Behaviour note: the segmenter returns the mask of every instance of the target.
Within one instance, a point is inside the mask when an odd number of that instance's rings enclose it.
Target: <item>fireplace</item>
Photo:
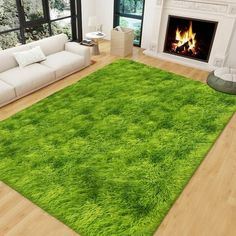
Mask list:
[[[217,26],[217,22],[189,18],[173,16],[169,15],[168,22],[164,47],[164,52],[167,53],[189,58],[206,62],[208,62],[210,55],[211,50],[214,39]]]

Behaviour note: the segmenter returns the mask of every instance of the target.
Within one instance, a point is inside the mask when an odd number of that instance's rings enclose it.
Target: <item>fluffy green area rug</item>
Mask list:
[[[0,179],[15,189],[42,208],[84,236],[109,236],[114,235],[121,236],[152,235],[222,130],[236,109],[236,97],[214,91],[206,85],[177,75],[128,60],[119,60],[94,73],[75,84],[49,97],[27,109],[0,123]]]

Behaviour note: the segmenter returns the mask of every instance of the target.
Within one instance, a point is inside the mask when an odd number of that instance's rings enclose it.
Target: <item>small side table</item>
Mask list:
[[[93,51],[93,55],[100,55],[99,44],[99,40],[104,38],[106,35],[104,33],[100,32],[91,32],[86,34],[86,38],[90,39],[94,41]]]

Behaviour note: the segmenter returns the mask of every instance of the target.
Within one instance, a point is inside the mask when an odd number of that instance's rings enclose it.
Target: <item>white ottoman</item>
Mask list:
[[[231,94],[236,94],[236,69],[224,67],[225,68],[220,68],[215,70],[215,71],[210,73],[207,79],[207,81],[208,85],[218,91]]]

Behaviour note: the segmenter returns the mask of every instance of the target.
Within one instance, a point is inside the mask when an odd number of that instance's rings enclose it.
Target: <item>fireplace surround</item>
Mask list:
[[[193,67],[210,71],[216,68],[225,66],[225,64],[227,59],[236,22],[236,0],[158,0],[151,0],[145,8],[149,8],[148,14],[144,16],[144,28],[148,29],[145,25],[151,25],[152,30],[143,33],[148,36],[143,39],[142,47],[147,49],[143,52],[147,55],[182,64]],[[176,17],[176,19],[189,19],[188,26],[184,26],[188,28],[192,18],[192,27],[193,33],[196,33],[196,37],[201,37],[201,32],[197,34],[198,29],[193,21],[213,23],[215,25],[211,27],[212,38],[212,42],[208,42],[208,54],[199,58],[189,55],[180,55],[180,53],[167,50],[166,45],[168,38],[166,37],[168,30],[170,17]],[[209,29],[207,25],[205,25],[205,33]],[[176,37],[176,31],[173,37]]]

